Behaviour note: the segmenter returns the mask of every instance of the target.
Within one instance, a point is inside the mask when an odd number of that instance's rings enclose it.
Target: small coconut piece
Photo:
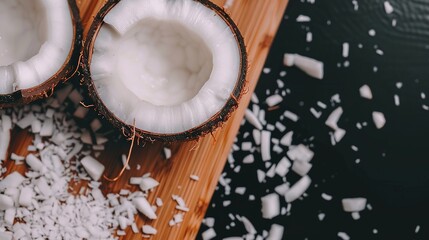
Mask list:
[[[2,40],[0,48],[4,50],[0,62],[0,78],[2,82],[0,89],[0,108],[27,103],[48,96],[48,92],[52,90],[60,81],[64,81],[70,78],[77,68],[83,29],[81,25],[77,4],[73,1],[62,0],[24,1],[8,1],[1,1],[0,8],[4,10],[0,17],[0,22],[8,23],[13,22],[13,24],[2,25],[0,29]],[[39,24],[45,22],[50,24]]]
[[[194,181],[199,181],[199,176],[197,175],[192,174],[191,176],[190,174],[190,179]]]
[[[14,202],[12,198],[6,195],[2,194],[0,194],[0,210],[6,210],[12,208],[13,208],[14,204]]]
[[[284,229],[284,227],[280,225],[276,224],[272,224],[270,229],[268,237],[267,236],[266,240],[279,240],[283,239]]]
[[[342,55],[345,59],[346,58],[349,56],[349,43],[345,42],[342,44]]]
[[[10,208],[6,210],[5,211],[4,216],[4,220],[6,224],[12,226],[14,222],[16,214],[16,209],[14,208]],[[1,236],[0,239],[2,239]]]
[[[247,69],[247,57],[243,39],[238,29],[229,16],[219,7],[209,1],[193,1],[145,0],[141,1],[124,0],[107,2],[106,6],[99,12],[89,30],[83,53],[84,78],[97,109],[109,121],[129,135],[135,130],[137,136],[147,140],[156,140],[169,142],[194,139],[211,132],[225,122],[237,106],[245,88],[245,77]],[[137,12],[133,9],[143,9]]]
[[[326,125],[334,130],[336,130],[340,127],[338,127],[338,122],[341,117],[343,113],[343,111],[342,107],[338,107],[330,114],[325,122],[325,126]]]
[[[101,177],[103,173],[105,168],[103,164],[102,164],[92,157],[90,156],[86,156],[80,160],[82,165],[93,180],[98,181]]]
[[[282,177],[285,177],[288,172],[291,165],[291,162],[285,157],[283,157],[279,162],[276,167],[275,171],[276,173],[277,174]]]
[[[12,240],[14,235],[10,232],[1,232],[0,230],[0,239],[5,240]]]
[[[294,161],[301,161],[310,162],[314,156],[314,152],[306,146],[302,144],[297,145],[299,146],[292,146],[290,147],[288,152],[287,153],[288,158]]]
[[[140,187],[142,191],[147,191],[152,189],[158,186],[159,184],[159,182],[154,179],[150,177],[145,177],[141,179]]]
[[[142,231],[144,234],[151,235],[155,235],[157,234],[157,230],[151,226],[149,225],[143,225],[142,227]]]
[[[243,158],[243,163],[246,164],[250,164],[254,162],[254,158],[253,154],[251,154],[247,155],[247,156]]]
[[[301,176],[303,176],[307,175],[310,170],[311,170],[312,166],[313,165],[305,161],[294,161],[293,165],[292,166],[292,170],[296,173]]]
[[[203,232],[201,236],[203,240],[210,240],[216,237],[216,233],[213,228],[211,228],[207,229],[207,230]]]
[[[271,132],[267,131],[262,131],[261,134],[261,151],[262,159],[263,161],[267,161],[271,159]]]
[[[394,9],[392,5],[391,5],[389,1],[385,1],[384,4],[384,8],[386,13],[389,14],[393,13]]]
[[[286,110],[283,115],[287,118],[294,122],[297,122],[299,119],[299,117],[294,113],[290,111]]]
[[[386,120],[383,113],[375,111],[372,114],[373,121],[377,129],[379,129],[383,128],[386,122]]]
[[[367,201],[367,199],[365,198],[343,198],[342,201],[343,210],[346,212],[359,212],[365,209]]]
[[[5,177],[4,179],[0,180],[0,191],[4,190],[8,188],[17,188],[25,179],[21,174],[15,171]]]
[[[258,119],[252,111],[248,109],[246,109],[245,114],[245,116],[247,120],[251,124],[256,128],[259,130],[262,130],[263,128],[262,124],[260,122]]]
[[[362,98],[371,99],[373,98],[372,92],[369,86],[368,85],[364,85],[359,89],[360,95]]]
[[[304,15],[299,15],[296,19],[297,22],[310,22],[311,20],[312,19],[308,16]]]
[[[286,202],[288,202],[289,203],[294,201],[303,195],[310,185],[311,183],[311,178],[306,175],[299,180],[286,192],[285,196]]]
[[[271,96],[266,99],[266,104],[267,102],[268,107],[272,107],[277,105],[283,101],[283,99],[280,95],[276,94]]]
[[[18,201],[20,205],[26,207],[30,207],[32,203],[33,197],[33,189],[30,187],[26,187],[22,188],[20,194],[19,199]]]
[[[291,131],[287,133],[281,138],[280,143],[281,145],[286,146],[290,146],[292,143],[293,135],[293,131]]]
[[[132,201],[137,210],[150,219],[152,219],[152,220],[157,218],[157,216],[149,203],[145,197],[137,197],[132,200]]]
[[[279,215],[280,213],[280,201],[279,196],[275,193],[271,193],[261,198],[262,206],[261,213],[262,211],[262,217],[266,219],[271,219]]]
[[[338,231],[337,236],[343,240],[350,240],[350,238],[347,233],[343,232],[339,232]]]
[[[323,79],[324,73],[324,64],[320,61],[307,57],[297,54],[290,54],[286,53],[284,56],[284,64],[287,66],[295,66],[310,76],[317,79]]]
[[[4,161],[7,157],[7,153],[9,145],[11,134],[9,130],[6,130],[0,129],[0,163],[3,159]]]
[[[257,232],[254,226],[250,221],[249,219],[243,216],[239,217],[237,217],[243,224],[245,228],[248,233],[249,234],[253,235],[257,233]]]
[[[43,163],[33,154],[28,154],[26,157],[26,162],[30,167],[32,170],[41,172],[43,171],[44,167]]]

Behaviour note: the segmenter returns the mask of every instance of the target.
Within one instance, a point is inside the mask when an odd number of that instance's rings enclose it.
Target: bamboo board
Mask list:
[[[155,197],[163,199],[164,205],[157,210],[158,220],[151,221],[140,215],[136,219],[139,227],[146,223],[156,228],[159,232],[151,239],[170,240],[194,239],[197,233],[225,163],[231,147],[258,79],[270,47],[287,4],[288,0],[235,0],[232,5],[227,11],[237,24],[244,37],[247,47],[249,63],[248,82],[249,92],[243,97],[238,109],[223,127],[215,132],[202,138],[197,142],[174,144],[170,147],[172,151],[172,157],[167,161],[163,156],[163,146],[158,143],[151,143],[134,148],[130,164],[131,170],[125,172],[123,176],[116,182],[112,183],[104,181],[101,188],[104,193],[117,192],[122,189],[138,190],[135,186],[129,185],[128,179],[133,176],[140,176],[150,171],[152,177],[160,182],[160,186],[150,193],[148,200],[153,204]],[[122,167],[120,156],[128,152],[129,142],[125,142],[107,144],[106,149],[98,159],[106,166],[106,175],[115,177]],[[84,29],[88,29],[94,17],[91,13],[96,12],[106,1],[77,0],[83,20]],[[31,142],[32,136],[24,131],[14,131],[9,151],[22,155],[27,154],[27,147]],[[168,223],[179,210],[175,210],[176,203],[170,198],[173,194],[181,196],[185,201],[190,210],[184,216],[184,221],[178,226],[170,227]],[[134,234],[128,228],[127,235],[120,239],[141,239],[141,234]],[[16,170],[24,171],[23,166],[18,166],[8,163],[8,172]],[[191,174],[199,176],[199,181],[193,181],[189,178]],[[215,0],[214,2],[220,6],[224,6],[225,0]],[[141,170],[136,170],[137,164],[141,164]]]

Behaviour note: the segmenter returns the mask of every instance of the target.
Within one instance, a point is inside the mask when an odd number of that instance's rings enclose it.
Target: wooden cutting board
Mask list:
[[[242,99],[239,107],[226,124],[211,135],[207,135],[197,141],[174,144],[170,147],[172,151],[172,157],[167,161],[163,155],[163,145],[159,143],[148,143],[143,146],[135,146],[132,154],[130,164],[131,170],[125,172],[117,182],[111,183],[104,180],[101,188],[104,193],[117,192],[121,189],[139,190],[127,182],[131,176],[140,176],[149,172],[153,178],[160,182],[160,186],[150,193],[148,200],[153,204],[155,197],[163,199],[164,205],[157,210],[158,220],[151,221],[140,214],[136,220],[139,227],[145,224],[153,225],[159,232],[151,239],[168,240],[182,240],[195,238],[225,163],[234,139],[238,131],[241,122],[262,69],[270,47],[286,7],[288,0],[234,0],[232,6],[226,10],[237,24],[244,37],[247,47],[249,63],[248,81],[249,91]],[[123,141],[118,143],[108,143],[105,150],[98,159],[106,166],[106,176],[116,176],[122,167],[121,155],[127,153],[130,142]],[[85,0],[77,0],[83,20],[84,29],[88,29],[97,10],[103,5],[105,1]],[[32,136],[24,131],[14,131],[9,151],[25,156],[27,147],[31,142]],[[190,210],[184,216],[184,221],[178,226],[170,227],[168,223],[179,210],[175,210],[176,202],[171,199],[173,194],[181,196],[185,201]],[[127,235],[120,239],[141,239],[142,234],[134,234],[128,228]],[[12,164],[7,164],[10,168],[8,172],[15,170],[24,171],[23,166],[17,167]],[[215,0],[214,2],[220,6],[224,6],[225,0]],[[190,175],[199,175],[199,181],[190,180]],[[141,165],[141,169],[137,171],[137,164]]]

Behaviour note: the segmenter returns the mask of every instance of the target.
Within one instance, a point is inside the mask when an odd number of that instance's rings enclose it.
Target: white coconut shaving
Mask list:
[[[133,203],[137,210],[146,216],[147,218],[152,219],[157,219],[157,215],[156,214],[147,200],[144,196],[140,196],[142,197],[137,197],[133,199]]]
[[[188,0],[180,1],[158,0],[146,0],[140,1],[122,0],[104,18],[104,23],[96,37],[91,64],[91,75],[99,96],[108,109],[117,117],[127,124],[133,125],[134,119],[136,128],[155,133],[164,134],[180,133],[201,125],[221,110],[229,98],[237,82],[240,71],[240,51],[232,30],[219,15],[199,2]],[[138,8],[142,11],[133,11]]]
[[[262,159],[263,161],[267,161],[271,159],[271,132],[267,131],[262,131],[261,136],[261,151]]]
[[[278,163],[276,166],[275,171],[276,174],[284,178],[289,171],[290,166],[292,165],[290,161],[285,157],[283,157]]]
[[[386,120],[384,114],[380,112],[374,111],[372,114],[373,121],[377,129],[379,129],[383,128],[386,122]]]
[[[159,182],[156,180],[150,177],[142,177],[142,178],[139,185],[141,190],[145,192],[153,189],[159,185]]]
[[[350,46],[349,48],[349,43],[345,42],[342,44],[342,55],[345,59],[346,58],[349,56],[349,50]]]
[[[267,236],[266,240],[279,240],[283,239],[284,229],[284,227],[280,225],[276,224],[272,224],[270,229],[268,237]]]
[[[304,15],[299,15],[296,19],[297,22],[310,22],[311,20],[312,19],[308,16]]]
[[[234,2],[234,0],[226,0],[225,4],[222,6],[226,9],[231,8],[233,6]]]
[[[391,5],[389,1],[385,1],[384,4],[384,8],[386,13],[389,14],[393,13],[394,9],[392,5]]]
[[[310,76],[317,79],[323,79],[324,75],[324,66],[323,62],[304,56],[297,54],[290,54],[286,53],[285,55],[284,53],[284,65],[287,66],[292,67],[290,66],[295,66]]]
[[[157,234],[157,230],[151,226],[149,225],[143,225],[142,227],[142,231],[144,234],[151,235],[155,235]]]
[[[279,196],[275,193],[271,193],[261,198],[262,208],[261,207],[262,217],[266,219],[271,219],[279,215],[280,213],[280,201]]]
[[[338,107],[331,113],[325,122],[325,126],[326,125],[334,130],[336,130],[340,127],[338,127],[338,122],[341,117],[343,113],[343,111],[342,107]]]
[[[286,146],[290,146],[292,143],[293,135],[293,131],[291,131],[287,133],[281,138],[280,143],[281,145]]]
[[[262,130],[263,128],[263,127],[259,120],[256,116],[251,110],[247,109],[246,108],[245,114],[246,120],[256,128],[259,130]]]
[[[0,94],[9,94],[16,90],[26,89],[38,86],[52,77],[62,66],[65,62],[72,47],[73,35],[74,34],[71,13],[67,0],[49,0],[27,1],[3,0],[0,5],[0,9],[4,10],[0,16],[0,22],[7,23],[13,22],[15,24],[4,24],[0,26],[0,33],[1,37],[0,46],[1,51],[0,66],[0,77],[3,81],[0,87]],[[45,22],[50,24],[41,24]]]
[[[203,232],[201,236],[203,240],[210,240],[216,237],[216,233],[213,228],[211,228],[207,229],[207,230]]]
[[[345,212],[359,212],[365,209],[367,201],[367,199],[365,198],[344,198],[346,199],[342,199],[342,203],[343,209]]]
[[[368,85],[364,85],[359,89],[360,95],[362,98],[371,99],[373,98],[372,92],[369,86]]]
[[[312,32],[307,32],[306,37],[306,42],[312,42],[313,38],[313,36]]]
[[[266,104],[267,102],[268,107],[272,107],[277,105],[283,101],[283,99],[280,95],[276,94],[271,96],[269,96],[266,100]]]
[[[290,147],[288,152],[287,153],[288,158],[294,161],[302,161],[307,162],[311,161],[314,156],[314,152],[306,146],[302,144],[301,144],[297,146],[292,146]]]
[[[289,203],[294,201],[303,195],[310,185],[311,183],[311,179],[307,175],[303,177],[297,182],[286,192],[285,196],[286,202],[288,202]]]
[[[167,160],[171,158],[172,154],[171,149],[166,147],[164,147],[163,152],[164,150],[164,155]]]
[[[81,163],[82,165],[91,177],[93,180],[98,181],[101,177],[103,173],[105,168],[103,164],[102,164],[92,157],[90,156],[85,156],[82,160],[81,158]]]
[[[312,166],[312,164],[311,164],[306,161],[294,161],[294,162],[291,169],[296,173],[301,176],[303,176],[307,175],[310,170],[311,170]]]

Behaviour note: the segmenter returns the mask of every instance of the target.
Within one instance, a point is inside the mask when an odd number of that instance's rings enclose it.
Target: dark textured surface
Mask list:
[[[304,199],[294,202],[289,216],[279,216],[271,220],[262,219],[260,198],[282,183],[282,179],[275,177],[261,185],[256,179],[256,169],[266,170],[258,152],[255,153],[255,164],[243,165],[240,160],[248,153],[234,152],[235,166],[241,165],[241,170],[236,174],[228,163],[224,171],[231,181],[232,195],[225,195],[223,186],[219,186],[212,200],[213,207],[209,208],[207,217],[215,217],[216,223],[214,227],[219,239],[231,236],[243,236],[246,232],[241,223],[228,217],[229,213],[246,216],[254,225],[260,235],[274,223],[285,226],[284,239],[336,239],[339,231],[345,232],[353,239],[428,239],[429,217],[427,218],[429,197],[429,112],[422,108],[423,104],[429,105],[429,99],[422,99],[421,92],[429,94],[429,1],[418,0],[410,1],[389,1],[394,8],[394,13],[386,14],[382,1],[367,0],[359,1],[356,11],[352,0],[318,0],[313,4],[291,0],[266,64],[272,71],[262,75],[256,92],[261,102],[266,98],[266,89],[271,89],[271,93],[277,88],[276,79],[282,79],[291,93],[286,96],[279,109],[267,113],[267,121],[274,124],[286,108],[301,117],[297,124],[287,120],[280,121],[290,130],[295,130],[294,144],[311,142],[315,155],[312,169],[308,175],[314,180]],[[285,52],[297,53],[323,61],[325,65],[325,76],[323,80],[312,79],[297,69],[284,67],[281,61]],[[330,144],[329,128],[324,125],[325,118],[338,106],[342,106],[345,111],[338,125],[348,131],[343,140],[335,146]],[[341,201],[345,197],[366,197],[374,210],[363,210],[360,220],[353,220],[349,213],[342,212]],[[374,110],[385,113],[387,122],[384,128],[377,130],[372,121],[371,114]],[[319,100],[329,105],[318,120],[308,111],[312,106],[319,110],[316,104]],[[374,97],[371,101],[359,97],[359,88],[364,84],[370,85]],[[252,131],[252,126],[247,123],[240,130],[237,146],[243,141],[253,141],[251,135],[243,140],[243,133]],[[342,57],[342,45],[345,41],[350,44],[350,53],[348,58]],[[310,16],[312,21],[300,24],[295,20],[299,14]],[[329,103],[330,97],[338,93],[342,102],[333,106]],[[244,196],[234,194],[235,186],[245,186],[247,190]],[[332,201],[326,201],[321,198],[321,192],[334,196]],[[357,122],[367,122],[368,126],[360,130],[355,127]],[[284,154],[273,154],[272,163],[278,162]],[[306,32],[313,32],[313,42],[306,42]],[[400,106],[394,106],[394,94],[400,97]],[[290,173],[286,179],[293,183],[298,178]],[[316,217],[319,213],[327,214],[323,222]],[[224,200],[231,200],[231,205],[227,207],[221,206]],[[249,194],[255,194],[255,201],[248,201]],[[402,82],[404,87],[397,89],[396,82]],[[278,75],[281,71],[287,71],[285,78]],[[371,29],[376,31],[375,37],[368,34]],[[279,138],[283,135],[276,131],[273,136]],[[352,144],[360,149],[356,152],[351,149]],[[384,55],[376,54],[377,49],[383,50]],[[395,28],[391,25],[394,19],[398,22]],[[415,233],[416,225],[420,225],[420,231]],[[282,207],[287,205],[281,197]],[[346,60],[351,66],[345,67]],[[208,229],[204,225],[200,231]],[[267,108],[262,102],[261,108]],[[357,165],[355,159],[361,159]]]

